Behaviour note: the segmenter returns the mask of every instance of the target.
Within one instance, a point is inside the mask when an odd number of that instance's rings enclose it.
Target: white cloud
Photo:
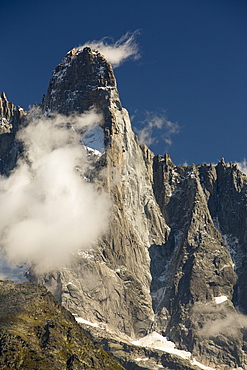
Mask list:
[[[108,42],[109,38],[104,38],[98,41],[96,40],[86,42],[84,45],[79,47],[78,49],[82,49],[85,47],[89,47],[93,49],[97,50],[104,55],[108,62],[109,62],[114,66],[112,67],[117,67],[130,58],[136,60],[140,58],[138,45],[136,42],[136,36],[140,31],[136,31],[132,33],[128,32],[118,40],[115,42]]]
[[[245,174],[247,175],[247,161],[246,159],[242,159],[244,160],[240,162],[235,162],[235,164],[237,164],[240,171],[241,171]]]
[[[145,143],[143,144],[150,145],[158,142],[161,140],[165,141],[166,144],[170,146],[172,143],[172,135],[179,133],[180,129],[178,122],[172,122],[167,119],[165,113],[159,114],[151,112],[147,112],[145,120],[140,123],[145,127],[140,129],[135,127],[134,129],[138,136],[140,143]]]
[[[101,117],[92,110],[81,115],[68,117],[60,115],[54,115],[52,119],[34,114],[27,126],[20,131],[18,138],[24,142],[24,156],[18,160],[17,166],[9,178],[0,178],[0,236],[1,244],[9,260],[16,263],[26,262],[35,265],[37,269],[44,271],[53,269],[68,261],[70,255],[78,250],[91,248],[107,227],[110,204],[108,195],[103,192],[99,192],[95,185],[87,181],[79,175],[86,172],[90,168],[84,146],[80,145],[81,132],[91,128],[95,124],[100,122]],[[79,167],[80,171],[75,170]]]
[[[220,334],[223,334],[228,336],[232,336],[236,335],[241,328],[247,328],[247,316],[237,312],[228,312],[228,313],[223,311],[222,314],[225,314],[225,317],[214,319],[216,320],[209,320],[204,324],[203,328],[199,330],[199,335],[200,335],[207,338],[212,336],[216,336]]]
[[[221,295],[221,302],[215,298],[220,298],[220,297],[214,297],[214,302],[205,304],[199,302],[194,306],[193,310],[193,314],[195,314],[194,320],[196,320],[200,325],[203,323],[202,327],[199,327],[197,333],[200,336],[205,338],[214,337],[220,335],[224,335],[228,337],[233,336],[239,333],[242,328],[247,328],[247,316],[233,309],[229,304],[225,305],[226,300],[223,301],[223,297],[226,297]]]

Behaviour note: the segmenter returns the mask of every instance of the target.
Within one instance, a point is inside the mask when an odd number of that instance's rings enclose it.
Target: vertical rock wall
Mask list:
[[[43,101],[43,107],[45,114],[56,112],[68,115],[74,112],[81,113],[93,107],[103,116],[102,127],[104,134],[105,151],[96,166],[94,181],[101,184],[109,193],[112,203],[109,231],[99,242],[97,248],[89,253],[82,253],[76,256],[72,265],[63,268],[56,274],[45,276],[33,276],[32,279],[43,283],[50,289],[65,306],[78,315],[90,321],[95,321],[107,324],[114,329],[135,336],[144,336],[150,328],[153,320],[152,300],[150,294],[151,277],[150,272],[150,260],[148,249],[152,244],[163,244],[168,230],[154,196],[152,187],[151,178],[147,171],[147,162],[132,130],[128,114],[121,105],[116,87],[116,83],[112,68],[101,54],[88,48],[83,50],[72,50],[55,70],[52,76],[48,91]],[[152,156],[151,152],[147,157],[152,165]]]

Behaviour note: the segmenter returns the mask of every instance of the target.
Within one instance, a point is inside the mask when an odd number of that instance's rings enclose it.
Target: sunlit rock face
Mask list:
[[[73,50],[67,54],[65,58],[53,73],[47,93],[43,100],[43,109],[45,114],[56,112],[68,115],[75,112],[83,113],[92,107],[103,116],[101,127],[104,133],[104,143],[103,155],[98,159],[93,172],[92,181],[109,192],[112,204],[111,213],[108,232],[103,236],[95,248],[87,252],[79,251],[72,265],[61,268],[59,272],[42,276],[32,276],[32,280],[44,283],[67,308],[90,321],[104,323],[115,330],[137,337],[146,335],[152,324],[153,320],[152,300],[150,294],[150,286],[151,282],[149,249],[151,245],[161,245],[165,241],[168,230],[154,196],[152,185],[152,177],[147,170],[147,166],[152,167],[153,154],[145,147],[141,148],[132,130],[128,113],[121,105],[112,68],[101,54],[88,48],[81,50]]]
[[[0,174],[8,174],[14,167],[16,163],[17,157],[20,151],[20,146],[15,140],[16,133],[20,125],[21,118],[25,113],[23,109],[19,107],[15,107],[13,103],[9,102],[4,92],[2,92],[0,96]]]

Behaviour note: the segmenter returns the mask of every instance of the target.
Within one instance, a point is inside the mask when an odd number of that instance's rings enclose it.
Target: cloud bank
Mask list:
[[[178,122],[172,122],[167,119],[165,113],[159,114],[151,112],[147,112],[145,120],[140,123],[145,127],[140,129],[135,127],[135,132],[137,133],[140,143],[144,144],[149,145],[156,143],[162,140],[169,146],[172,144],[172,135],[179,133],[180,129]]]
[[[19,132],[18,139],[22,141],[24,146],[24,155],[18,161],[17,166],[9,178],[0,178],[0,234],[1,246],[4,250],[8,259],[15,263],[26,263],[35,265],[37,270],[46,271],[56,268],[67,262],[72,253],[78,252],[76,250],[91,248],[103,232],[106,231],[110,204],[107,194],[99,190],[82,176],[89,168],[85,147],[79,144],[82,131],[86,132],[94,125],[100,123],[101,117],[92,111],[76,116],[67,117],[60,115],[56,115],[51,118],[43,117],[34,111],[30,113],[29,124]]]
[[[97,50],[104,55],[108,62],[110,62],[114,68],[119,66],[129,58],[136,60],[140,58],[139,52],[139,48],[136,39],[137,34],[139,34],[139,30],[132,33],[128,32],[118,40],[115,42],[108,42],[112,40],[106,37],[98,41],[96,40],[86,42],[84,45],[79,47],[78,49],[82,49],[85,47],[89,47]]]
[[[216,304],[218,305],[208,303],[206,304],[198,303],[193,309],[193,313],[196,315],[195,318],[197,322],[203,322],[203,326],[198,329],[197,334],[204,338],[216,337],[219,335],[223,335],[227,337],[234,337],[235,335],[239,335],[239,331],[243,329],[247,330],[247,316],[237,311],[232,307],[228,305]]]

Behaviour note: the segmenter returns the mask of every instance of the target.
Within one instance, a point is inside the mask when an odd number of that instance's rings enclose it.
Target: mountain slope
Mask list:
[[[0,369],[35,369],[39,370],[46,369],[102,369],[117,370],[124,369],[119,364],[104,351],[99,346],[95,345],[88,335],[76,322],[72,315],[60,305],[48,291],[44,287],[38,286],[28,283],[15,284],[10,281],[0,281]]]

